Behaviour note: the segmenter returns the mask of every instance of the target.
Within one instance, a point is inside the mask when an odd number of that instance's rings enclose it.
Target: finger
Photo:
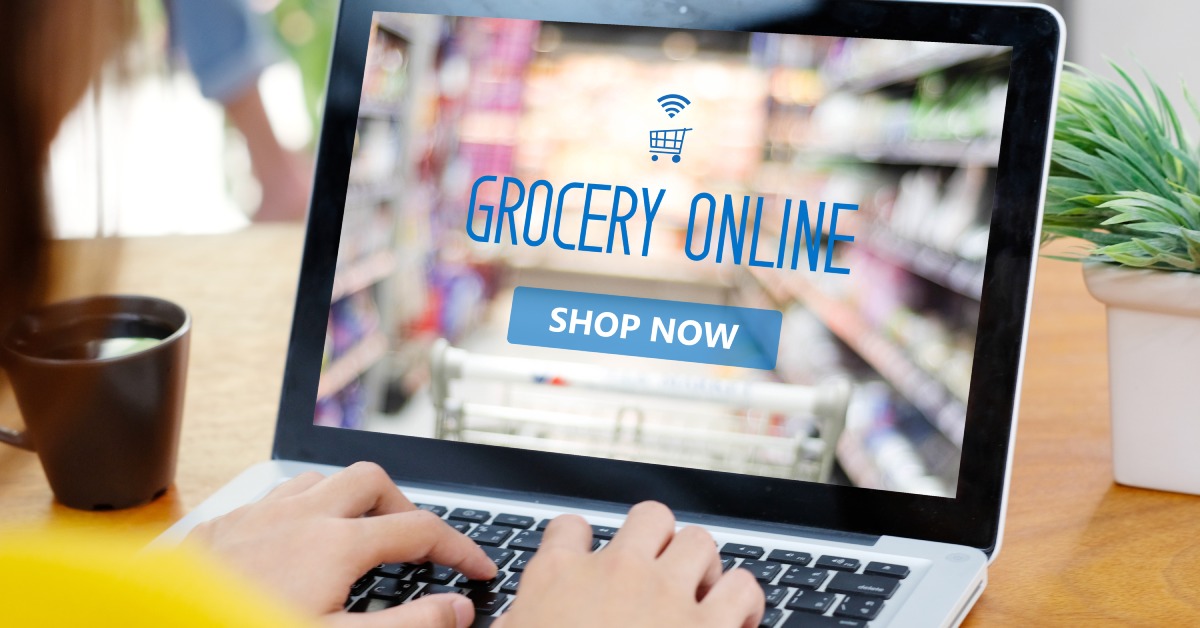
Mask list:
[[[765,610],[765,598],[762,589],[749,571],[738,568],[729,571],[722,576],[703,598],[701,604],[706,610],[706,614],[714,618],[714,624],[731,626],[740,625],[749,628],[757,627]]]
[[[659,558],[670,571],[678,576],[680,582],[697,590],[697,599],[701,598],[705,592],[717,582],[722,575],[722,565],[712,536],[705,529],[695,526],[688,526],[677,532]]]
[[[336,628],[393,628],[397,626],[419,626],[425,628],[468,628],[474,619],[474,608],[470,601],[462,595],[454,594],[438,594],[424,597],[404,605],[370,613],[351,613],[339,612],[328,616],[327,624]]]
[[[311,500],[317,510],[338,517],[356,517],[364,515],[390,514],[416,510],[415,506],[395,485],[383,469],[376,464],[368,462],[358,462],[320,482],[304,493],[303,498]]]
[[[311,471],[300,474],[281,484],[268,493],[261,501],[272,501],[297,495],[305,491],[325,479],[325,476],[315,471]]]
[[[371,565],[386,562],[430,562],[451,567],[474,580],[488,580],[496,575],[496,567],[479,546],[432,513],[420,509],[408,512],[362,518],[348,522],[357,527],[356,538],[362,539],[358,564]]]
[[[545,531],[538,551],[554,550],[572,553],[589,553],[592,543],[592,530],[589,524],[581,517],[577,515],[560,515],[551,521]]]
[[[675,519],[669,508],[659,502],[647,501],[635,505],[629,512],[625,522],[608,546],[614,549],[618,548],[657,557],[669,543],[675,531]]]

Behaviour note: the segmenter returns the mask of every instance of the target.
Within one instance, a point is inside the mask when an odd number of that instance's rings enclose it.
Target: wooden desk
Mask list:
[[[1087,295],[1077,266],[1044,259],[1039,270],[1005,538],[1002,554],[990,571],[990,586],[967,620],[966,626],[1059,625],[1198,625],[1200,617],[1200,498],[1115,486],[1111,479],[1104,309]],[[83,513],[55,506],[34,455],[0,447],[0,521],[41,524],[47,521],[124,527],[155,535],[250,464],[268,457],[300,252],[301,230],[296,227],[256,227],[234,235],[122,241],[111,285],[124,291],[150,293],[177,301],[190,310],[196,321],[177,484],[163,499],[142,508],[108,513]],[[10,401],[0,402],[0,423],[19,424]],[[88,292],[77,286],[67,286],[64,295]]]
[[[191,353],[176,484],[163,498],[141,508],[101,513],[74,511],[55,503],[35,455],[0,445],[0,521],[114,526],[155,536],[247,467],[269,458],[298,274],[303,229],[298,226],[257,226],[231,235],[145,238],[97,243],[66,242],[56,254],[83,275],[57,290],[63,298],[97,292],[143,293],[172,300],[187,309],[193,317]],[[10,393],[0,393],[0,425],[21,425]]]

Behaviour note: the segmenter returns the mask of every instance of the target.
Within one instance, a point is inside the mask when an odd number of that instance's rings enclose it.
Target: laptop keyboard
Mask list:
[[[719,549],[724,570],[740,568],[750,571],[763,588],[767,607],[759,628],[870,627],[910,573],[909,566],[873,561],[865,563],[854,557],[812,553],[788,548],[770,548],[726,542]],[[470,581],[450,567],[433,564],[385,563],[377,566],[353,584],[345,607],[350,612],[372,612],[438,593],[462,593],[474,603],[476,614],[475,628],[489,626],[517,594],[522,573],[540,546],[544,529],[551,520],[510,513],[493,514],[482,509],[450,508],[434,504],[418,504],[419,508],[433,512],[480,545],[499,570],[496,577],[487,581]],[[620,530],[616,527],[593,525],[593,552],[603,547]]]

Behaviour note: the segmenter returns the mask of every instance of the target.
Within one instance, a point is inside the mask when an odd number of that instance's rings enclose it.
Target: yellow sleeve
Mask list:
[[[295,613],[256,586],[192,548],[144,549],[140,543],[126,537],[75,531],[0,531],[0,616],[6,626],[90,626],[210,628],[223,627],[311,627],[315,622]]]

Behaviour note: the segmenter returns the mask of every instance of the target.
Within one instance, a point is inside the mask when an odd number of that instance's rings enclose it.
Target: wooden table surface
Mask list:
[[[1200,497],[1128,488],[1112,483],[1103,308],[1085,293],[1078,265],[1044,259],[1039,267],[1003,551],[989,572],[989,587],[964,624],[968,626],[1057,625],[1200,625]],[[59,524],[115,527],[155,535],[245,468],[268,457],[281,378],[303,230],[295,226],[257,227],[231,235],[152,238],[86,245],[68,244],[65,252],[91,274],[59,291],[65,296],[108,290],[151,294],[176,301],[193,313],[194,333],[177,483],[165,497],[143,508],[91,514],[55,505],[34,454],[0,446],[0,523]],[[0,392],[0,425],[20,425],[12,399]]]

